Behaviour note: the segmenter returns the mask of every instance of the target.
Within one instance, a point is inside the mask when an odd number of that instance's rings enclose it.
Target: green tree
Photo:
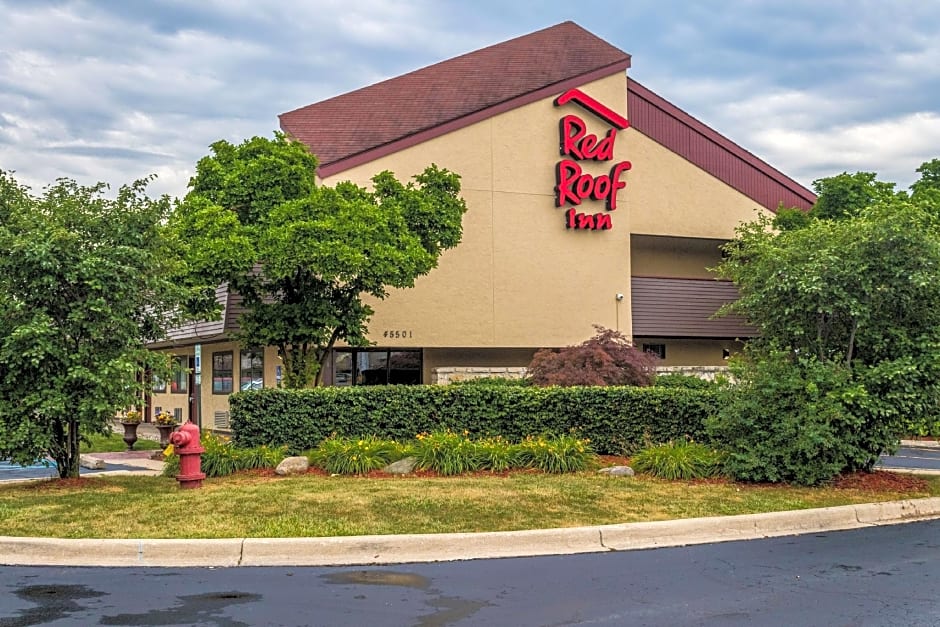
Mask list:
[[[78,449],[81,436],[93,432],[106,433],[116,411],[135,403],[145,384],[141,375],[144,368],[166,373],[167,365],[159,354],[145,350],[144,343],[162,338],[167,325],[178,321],[179,304],[186,300],[186,290],[171,278],[182,271],[163,235],[162,221],[169,215],[170,199],[146,197],[147,179],[120,188],[114,199],[105,197],[105,184],[86,187],[62,178],[36,198],[9,174],[0,170],[0,458],[27,465],[48,456],[55,460],[61,477],[78,477]]]
[[[172,224],[193,271],[207,288],[224,282],[242,296],[246,312],[240,317],[240,340],[245,346],[276,345],[285,366],[285,387],[304,387],[319,381],[322,364],[337,340],[353,346],[367,346],[367,323],[373,311],[362,297],[386,298],[389,288],[413,287],[415,279],[436,267],[440,253],[460,243],[465,202],[459,197],[459,176],[432,165],[408,184],[401,184],[389,171],[373,177],[371,191],[348,182],[331,187],[315,185],[316,158],[303,145],[277,133],[273,140],[255,137],[236,146],[224,141],[213,143],[210,154],[199,161],[187,196],[175,213]]]
[[[936,158],[924,163],[916,170],[921,175],[919,179],[910,186],[913,195],[926,192],[929,190],[940,190],[940,159]]]
[[[781,205],[777,211],[772,223],[773,228],[781,231],[798,229],[807,226],[812,219],[809,212],[797,207],[785,207]]]
[[[895,196],[895,184],[877,180],[877,174],[869,172],[859,172],[852,174],[844,173],[835,176],[814,180],[813,187],[818,199],[810,212],[813,218],[828,219],[842,219],[857,215],[864,209],[880,202],[888,201]]]
[[[857,216],[861,211],[877,203],[889,201],[897,194],[902,198],[907,198],[905,192],[896,192],[894,183],[878,181],[876,173],[858,172],[853,174],[845,173],[813,181],[813,187],[818,199],[809,212],[796,207],[787,208],[781,204],[771,224],[774,229],[781,231],[800,229],[808,226],[810,222],[817,219],[832,220],[841,220]]]
[[[910,186],[912,192],[911,197],[913,201],[919,204],[929,211],[940,211],[940,159],[934,159],[921,165],[917,170],[922,176]]]
[[[836,472],[871,468],[880,453],[894,446],[909,422],[936,417],[940,392],[940,240],[936,210],[878,184],[879,195],[857,210],[837,211],[838,219],[813,219],[803,228],[775,232],[768,217],[741,227],[718,270],[720,275],[736,282],[741,298],[726,309],[743,315],[759,329],[759,336],[750,342],[732,399],[712,426],[713,435],[731,446],[730,464],[739,477],[756,480],[790,480],[816,484]],[[857,180],[874,181],[867,174]],[[840,174],[839,185],[848,180]]]

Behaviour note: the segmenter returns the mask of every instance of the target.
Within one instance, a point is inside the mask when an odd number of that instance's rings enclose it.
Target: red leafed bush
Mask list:
[[[650,386],[655,376],[655,368],[658,358],[635,347],[619,332],[595,324],[596,334],[579,345],[558,349],[542,349],[536,353],[528,368],[528,373],[531,383],[538,386],[602,386],[615,385]]]

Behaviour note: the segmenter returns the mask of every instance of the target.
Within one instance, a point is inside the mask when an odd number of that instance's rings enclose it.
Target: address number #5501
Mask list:
[[[413,338],[413,330],[386,330],[382,332],[384,338],[395,339],[408,339]]]

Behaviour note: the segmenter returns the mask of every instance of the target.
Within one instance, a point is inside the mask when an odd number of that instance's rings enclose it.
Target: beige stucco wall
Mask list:
[[[369,326],[370,338],[382,346],[442,347],[455,346],[504,347],[564,346],[582,341],[593,334],[593,323],[629,331],[629,299],[617,302],[616,293],[630,294],[629,216],[623,205],[630,191],[631,172],[626,174],[627,188],[620,191],[620,206],[612,215],[613,228],[609,231],[577,231],[565,229],[564,209],[554,207],[555,166],[559,159],[559,118],[572,112],[588,122],[589,131],[602,136],[610,127],[573,103],[559,109],[547,98],[325,179],[326,185],[347,179],[363,185],[377,172],[387,168],[406,180],[433,162],[460,174],[468,211],[464,219],[463,244],[443,254],[438,268],[418,280],[414,289],[394,291],[386,301],[374,304],[376,312]],[[585,85],[580,89],[623,114],[626,106],[626,76],[619,74]],[[581,161],[582,168],[596,175],[609,172],[613,163],[631,159],[622,136],[617,136],[614,161],[602,162]],[[585,201],[579,210],[591,214],[604,212],[604,201]],[[408,339],[385,339],[385,330],[408,330]]]
[[[672,339],[637,337],[634,341],[639,348],[644,344],[666,344],[666,359],[658,363],[663,366],[690,366],[694,365],[711,366],[723,366],[728,364],[723,355],[723,350],[728,350],[731,355],[738,353],[743,347],[742,343],[734,340],[682,339]]]
[[[740,223],[756,219],[761,212],[768,212],[756,202],[651,139],[632,129],[624,133],[625,146],[634,164],[625,200],[631,219],[632,233],[642,234],[732,240],[735,227]]]
[[[229,411],[228,394],[213,394],[212,389],[213,366],[212,359],[213,353],[233,351],[233,390],[238,391],[240,371],[240,346],[232,341],[201,344],[202,366],[200,393],[200,410],[203,427],[213,428],[215,411]],[[175,408],[181,408],[184,421],[188,416],[188,396],[194,393],[194,389],[185,394],[177,393],[169,393],[169,383],[165,393],[152,393],[151,407],[155,408],[159,407],[172,413]],[[265,387],[273,387],[277,384],[276,377],[276,369],[281,363],[275,347],[267,347],[264,352],[264,368],[263,375]],[[166,349],[161,352],[175,356],[193,357],[195,351],[193,345]]]
[[[439,267],[417,281],[414,289],[393,291],[384,302],[375,302],[369,337],[379,346],[438,348],[460,346],[487,348],[528,348],[568,346],[590,337],[595,323],[631,334],[630,275],[708,277],[706,268],[721,259],[715,245],[733,237],[735,226],[758,215],[757,203],[633,129],[618,131],[613,160],[604,162],[578,161],[585,171],[595,175],[608,173],[613,164],[626,159],[633,164],[618,195],[618,208],[610,213],[614,227],[609,231],[579,231],[565,229],[564,208],[554,207],[555,167],[559,160],[559,120],[566,114],[575,114],[588,123],[588,131],[603,137],[609,126],[576,104],[555,107],[551,96],[324,179],[328,186],[347,179],[364,186],[375,173],[387,169],[406,180],[433,162],[462,175],[462,194],[468,205],[462,244],[442,255]],[[626,113],[626,79],[621,73],[581,86],[583,91],[619,113]],[[631,256],[631,234],[692,238],[685,240],[633,239],[639,245]],[[605,213],[604,202],[587,200],[577,209],[586,213]],[[386,338],[385,331],[402,331],[403,338]]]
[[[714,274],[707,269],[717,266],[721,259],[720,247],[726,240],[633,235],[631,239],[632,276],[649,276],[675,278],[714,278]]]

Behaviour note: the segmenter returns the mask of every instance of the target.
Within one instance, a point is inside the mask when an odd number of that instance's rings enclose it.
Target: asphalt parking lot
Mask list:
[[[876,467],[884,469],[913,471],[940,474],[940,447],[935,445],[931,446],[926,444],[906,444],[901,447],[896,454],[888,456],[884,455]]]

